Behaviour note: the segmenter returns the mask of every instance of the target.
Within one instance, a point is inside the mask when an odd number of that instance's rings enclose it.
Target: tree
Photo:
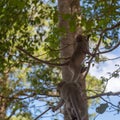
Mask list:
[[[56,2],[53,0],[44,1],[40,0],[8,0],[10,1],[1,0],[0,3],[0,43],[0,109],[0,119],[14,119],[12,116],[14,115],[28,119],[31,119],[30,115],[34,117],[36,116],[32,111],[34,107],[36,111],[40,110],[40,112],[48,108],[42,108],[34,106],[35,100],[38,103],[45,101],[46,107],[52,106],[58,96],[58,93],[54,92],[58,83],[62,80],[68,80],[71,78],[71,74],[67,67],[61,64],[62,63],[70,58],[74,50],[73,43],[76,35],[81,34],[87,35],[91,34],[90,38],[93,44],[90,52],[93,54],[87,56],[87,65],[89,69],[91,65],[94,66],[95,61],[97,64],[98,62],[110,60],[102,54],[110,52],[117,48],[120,44],[118,35],[119,31],[120,22],[119,21],[119,1],[95,1],[87,0],[89,1],[81,0],[59,0]],[[105,94],[105,89],[108,82],[111,78],[119,76],[119,62],[118,67],[113,73],[109,73],[110,77],[109,78],[103,77],[98,81],[95,77],[88,75],[87,78],[87,83],[84,79],[83,88],[87,90],[83,93],[83,97],[92,100],[89,104],[93,104],[93,101],[98,102],[98,99],[95,101],[95,98],[99,98],[103,99],[106,102],[101,104],[96,108],[96,112],[100,114],[104,113],[107,108],[109,103],[113,108],[113,109],[119,112],[119,102],[116,106],[102,97],[106,95],[118,95],[120,92],[114,93],[110,92]],[[87,114],[87,106],[88,100],[85,103]],[[67,120],[67,114],[63,114],[65,115],[65,120]],[[54,67],[50,66],[54,63]],[[87,84],[90,82],[91,85]],[[45,63],[50,64],[46,65]],[[103,48],[101,51],[101,47]]]

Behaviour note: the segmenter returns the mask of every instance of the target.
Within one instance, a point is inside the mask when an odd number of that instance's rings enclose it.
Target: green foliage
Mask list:
[[[49,101],[54,101],[55,89],[56,84],[61,80],[61,73],[60,68],[56,67],[50,67],[47,65],[38,62],[32,59],[17,49],[16,46],[19,46],[24,49],[29,53],[38,58],[50,61],[51,62],[60,63],[59,56],[60,55],[59,50],[60,38],[67,33],[66,32],[65,28],[58,28],[58,21],[59,13],[57,3],[53,0],[46,1],[42,0],[0,0],[0,85],[0,95],[3,96],[3,100],[5,100],[6,106],[6,110],[10,110],[11,114],[16,116],[11,118],[11,120],[31,120],[29,109],[36,108],[33,104],[31,108],[30,107],[30,103],[34,103],[36,99],[38,103],[42,101],[48,103],[45,105],[49,106]],[[80,17],[78,14],[69,15],[71,14],[63,14],[63,19],[69,22],[70,32],[75,32],[76,26],[80,24],[84,30],[84,34],[92,34],[91,41],[97,42],[99,38],[99,34],[107,27],[110,27],[114,24],[120,19],[119,12],[119,1],[116,0],[112,1],[103,1],[95,0],[97,1],[89,0],[82,0],[81,9],[82,20],[77,19]],[[106,32],[102,38],[102,42],[105,49],[109,49],[118,42],[118,29],[116,29]],[[92,92],[93,91],[97,92],[102,90],[103,83],[107,81],[107,79],[103,77],[102,82],[94,77],[89,75],[87,83],[87,89],[92,91],[89,94],[90,95],[95,95],[96,93]],[[101,104],[97,109],[97,113],[102,113],[106,110],[107,106]],[[115,72],[110,74],[114,77],[119,77],[119,73]],[[95,59],[98,63],[100,60],[99,55]],[[22,112],[28,115],[21,114]],[[90,102],[93,103],[94,101]]]
[[[83,28],[86,34],[92,34],[92,35],[91,39],[94,40],[94,37],[101,33],[103,30],[112,26],[118,22],[120,18],[119,14],[120,8],[120,4],[118,0],[112,1],[113,0],[108,1],[104,1],[96,0],[97,1],[91,0],[83,0],[81,1],[82,9],[82,17],[81,24],[79,25],[83,26]],[[120,28],[115,28],[117,29],[112,29],[106,32],[102,38],[102,42],[103,42],[106,49],[110,49],[112,46],[118,42],[118,36],[119,32],[118,29]]]
[[[30,114],[26,113],[23,114],[11,117],[10,120],[32,120],[32,118]]]
[[[105,104],[100,104],[100,106],[96,108],[96,112],[100,114],[103,114],[106,110],[108,107],[108,103],[103,103]]]
[[[56,7],[50,6],[50,5],[46,3],[40,2],[37,0],[31,1],[27,0],[11,0],[7,1],[1,0],[0,3],[0,25],[1,23],[0,30],[0,40],[1,38],[0,45],[0,76],[1,88],[0,86],[1,95],[7,98],[10,97],[10,99],[7,99],[6,105],[6,109],[10,109],[11,115],[13,114],[20,113],[20,111],[29,113],[29,104],[33,102],[35,99],[30,102],[27,101],[29,100],[24,100],[24,97],[30,94],[31,97],[34,97],[35,94],[43,94],[47,95],[51,92],[52,93],[53,88],[49,87],[48,89],[48,85],[53,87],[55,83],[57,83],[60,78],[56,79],[56,77],[58,78],[58,73],[59,69],[55,68],[50,68],[46,66],[42,65],[31,59],[27,56],[21,52],[16,49],[16,46],[20,46],[24,49],[26,49],[29,53],[39,57],[39,55],[41,59],[49,59],[53,58],[58,57],[58,54],[52,54],[51,58],[49,57],[51,53],[49,49],[48,48],[44,49],[45,47],[45,41],[50,47],[55,48],[57,48],[55,44],[55,40],[58,46],[58,42],[59,43],[57,38],[52,35],[53,33],[54,32],[50,33],[50,29],[54,22],[57,22],[55,17],[53,22],[52,20],[55,13],[56,15],[55,11]],[[25,118],[23,114],[20,116],[12,118],[13,119],[23,119],[30,120],[30,118],[26,116]],[[51,41],[47,41],[44,39],[48,39],[49,34],[51,34]],[[44,55],[45,56],[41,55],[45,52],[49,52]],[[31,78],[29,77],[33,74],[34,74]],[[4,77],[1,76],[6,76],[6,80]],[[37,71],[34,69],[38,69]]]
[[[98,90],[100,93],[102,91],[101,86],[103,86],[102,81],[98,79],[94,76],[92,76],[88,75],[87,78],[87,86],[88,92],[90,89],[91,94],[94,95],[95,95],[97,91],[98,94]],[[93,90],[93,94],[92,92]],[[94,86],[94,87],[93,88],[93,86]]]
[[[101,83],[103,82],[99,79],[98,79],[94,76],[88,75],[87,78],[86,86],[87,88],[87,95],[89,96],[93,96],[102,92],[104,88],[103,85],[104,87],[104,83]],[[100,99],[98,98],[94,99],[90,99],[88,104],[90,108],[91,105],[93,107],[100,102]]]

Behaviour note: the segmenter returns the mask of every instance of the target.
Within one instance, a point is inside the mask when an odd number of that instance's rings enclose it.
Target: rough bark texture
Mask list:
[[[61,52],[61,56],[64,57],[68,57],[72,55],[74,49],[72,45],[71,45],[68,44],[72,44],[73,43],[74,35],[75,34],[71,34],[69,30],[69,24],[67,20],[64,20],[63,16],[62,15],[66,14],[70,14],[71,12],[70,3],[73,1],[71,0],[58,0],[58,5],[60,17],[59,15],[59,27],[67,29],[66,30],[66,35],[61,37],[61,42],[60,47],[63,48],[64,48],[66,49],[62,49]],[[71,76],[70,72],[66,66],[64,67],[62,67],[62,71],[63,79],[66,80],[70,80]],[[68,45],[69,45],[68,47],[64,47]]]
[[[0,78],[0,90],[1,88],[0,95],[0,120],[5,120],[6,114],[7,104],[7,100],[1,96],[5,96],[5,93],[3,91],[6,87],[7,82],[8,78],[8,74],[3,74],[3,76],[4,77]]]
[[[5,100],[1,98],[0,99],[0,120],[5,120],[5,113],[6,109],[5,104]]]
[[[80,5],[79,0],[58,0],[59,17],[59,27],[64,28],[65,28],[66,32],[66,34],[61,37],[61,44],[60,42],[61,52],[61,57],[70,57],[72,54],[74,50],[74,46],[73,45],[75,39],[75,35],[76,37],[78,33],[81,34],[81,30],[82,31],[79,25],[78,27],[77,27],[75,32],[72,32],[71,34],[69,27],[69,22],[63,18],[63,15],[66,14],[74,15],[74,13],[76,14],[80,14]],[[67,66],[63,66],[62,69],[62,74],[63,80],[67,81],[71,80],[71,73],[68,68]],[[82,81],[84,80],[80,81],[82,84],[83,93],[82,96],[83,94],[83,99],[86,100],[85,105],[86,109],[86,113],[87,117],[83,120],[88,120],[88,115],[87,108],[88,110],[87,103],[85,89],[86,88],[85,81],[86,80]],[[66,110],[65,110],[64,114],[64,118],[65,120],[69,120],[69,118],[68,118]],[[69,45],[69,47],[66,47],[65,49],[61,49],[64,48],[67,45]]]

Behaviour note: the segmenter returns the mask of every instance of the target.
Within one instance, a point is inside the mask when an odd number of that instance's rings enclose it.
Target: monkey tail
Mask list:
[[[78,103],[77,99],[74,98],[76,97],[72,96],[71,99],[72,106],[75,114],[77,118],[77,120],[82,120],[81,111],[78,105]],[[73,99],[72,100],[72,98],[73,98]]]

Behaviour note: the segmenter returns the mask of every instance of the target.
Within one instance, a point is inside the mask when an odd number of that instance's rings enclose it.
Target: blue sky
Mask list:
[[[100,78],[102,76],[109,77],[107,73],[107,72],[111,72],[117,69],[118,68],[114,65],[116,64],[120,64],[120,59],[115,59],[117,60],[110,61],[103,63],[96,64],[95,66],[90,69],[90,74],[96,76],[98,78]],[[116,111],[110,112],[112,110],[108,110],[110,109],[108,108],[105,113],[98,115],[95,120],[120,120],[120,114],[116,114],[118,113]],[[120,78],[114,78],[110,80],[107,87],[106,92],[111,91],[115,92],[120,91]],[[118,47],[118,48],[110,53],[105,54],[103,54],[109,58],[114,58],[120,56],[120,47]],[[53,113],[50,111],[44,115],[42,119],[41,117],[39,120],[51,120],[53,119],[49,117],[45,117],[44,119],[44,116],[49,116],[57,114],[58,111],[54,113]],[[111,98],[110,96],[110,100],[113,104],[117,105],[120,100],[120,97],[116,96],[112,96]],[[91,109],[89,110],[95,112],[95,108]],[[62,120],[63,120],[63,119],[61,116],[57,119]],[[101,101],[101,103],[106,103],[103,101]]]
[[[98,115],[95,120],[120,120],[120,114],[119,114],[115,111],[113,111],[108,108],[105,113],[101,114]],[[118,101],[120,101],[120,97],[110,97],[111,102],[116,105],[117,105]],[[102,102],[104,103],[103,100]],[[111,111],[113,112],[110,112]]]
[[[111,72],[117,69],[118,67],[114,65],[116,64],[120,64],[120,59],[115,59],[117,60],[110,60],[104,63],[103,62],[95,65],[95,67],[91,67],[90,72],[90,74],[97,77],[98,78],[100,78],[102,76],[109,77],[108,72]],[[106,91],[111,91],[115,92],[120,91],[120,79],[118,78],[114,78],[110,80],[109,81]],[[102,55],[104,55],[111,59],[111,58],[115,58],[120,56],[120,47],[117,48],[117,49],[110,53],[104,54]]]
[[[100,63],[97,65],[96,63],[95,67],[90,69],[90,73],[98,78],[100,78],[102,76],[108,77],[109,75],[108,76],[107,72],[111,72],[117,69],[118,68],[114,65],[116,64],[120,64],[120,59],[115,59],[117,60],[109,61],[104,63]],[[105,113],[98,116],[98,118],[97,116],[95,120],[120,120],[120,115],[119,113],[118,115],[116,111],[112,112],[111,111],[110,113],[108,108]],[[120,91],[120,77],[118,78],[114,78],[110,80],[107,86],[106,91],[106,92],[113,91],[111,92],[116,92]],[[109,53],[105,54],[103,54],[109,58],[113,58],[118,57],[120,56],[120,45],[117,49]],[[116,96],[112,96],[114,97],[110,97],[110,101],[114,104],[117,105],[120,100],[120,97]]]

